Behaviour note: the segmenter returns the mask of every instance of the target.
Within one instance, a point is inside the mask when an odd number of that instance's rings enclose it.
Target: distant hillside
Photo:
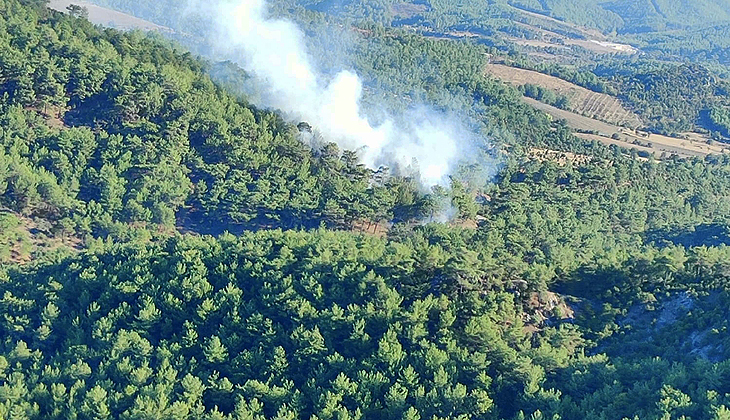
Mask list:
[[[138,29],[145,31],[152,31],[171,32],[170,28],[164,27],[128,14],[95,5],[84,1],[70,0],[50,0],[47,7],[57,11],[66,12],[69,5],[77,5],[87,9],[89,21],[95,24],[116,28],[121,30]]]
[[[600,6],[597,0],[580,1],[574,0],[516,0],[508,2],[512,5],[516,7],[551,16],[562,20],[566,20],[580,25],[593,27],[605,30],[610,30],[623,26],[623,21],[621,16]]]
[[[592,27],[607,31],[616,31],[620,33],[636,33],[660,31],[671,29],[684,29],[711,24],[730,22],[730,0],[618,0],[610,2],[595,0],[516,0],[514,5],[578,24]]]

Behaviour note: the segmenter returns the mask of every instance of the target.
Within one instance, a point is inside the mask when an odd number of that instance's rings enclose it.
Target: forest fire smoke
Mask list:
[[[318,72],[307,52],[303,32],[293,23],[286,20],[269,18],[265,0],[220,1],[214,8],[217,40],[216,45],[252,75],[262,91],[258,105],[279,109],[294,121],[301,120],[311,122],[328,141],[334,141],[344,148],[358,151],[363,163],[372,168],[387,165],[401,171],[418,171],[421,183],[425,186],[440,184],[448,181],[447,177],[459,159],[459,151],[456,140],[460,131],[442,118],[430,118],[429,112],[415,111],[399,118],[387,118],[374,125],[360,106],[363,88],[361,78],[353,72],[344,70],[332,77],[326,77]]]

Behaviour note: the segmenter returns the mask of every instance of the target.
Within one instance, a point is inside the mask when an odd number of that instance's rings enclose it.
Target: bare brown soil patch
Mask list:
[[[525,322],[524,331],[528,333],[536,333],[542,330],[546,326],[554,325],[567,322],[572,323],[575,318],[575,310],[565,301],[564,297],[552,292],[532,292],[526,297],[525,308],[525,312],[523,315],[523,321]]]
[[[79,251],[83,245],[82,239],[76,236],[53,231],[51,224],[44,220],[27,217],[0,207],[0,215],[11,215],[18,220],[18,225],[10,228],[11,232],[4,232],[0,237],[0,248],[10,251],[6,254],[0,253],[0,263],[26,264],[41,255],[63,248],[68,250]]]
[[[65,108],[56,106],[37,106],[35,107],[27,107],[26,110],[30,110],[35,112],[43,118],[48,126],[52,128],[62,129],[68,127],[63,120],[63,116],[67,110]]]
[[[386,221],[376,222],[368,220],[360,220],[353,222],[351,231],[356,232],[363,233],[371,235],[378,237],[386,237],[390,224]]]
[[[594,92],[590,90],[558,78],[534,71],[516,68],[500,64],[487,64],[484,71],[489,75],[517,86],[529,84],[541,86],[569,99],[570,111],[595,119],[601,120],[613,124],[635,128],[641,126],[640,118],[623,107],[620,101],[616,98],[606,94]]]
[[[531,148],[528,152],[528,156],[532,159],[542,162],[545,161],[552,161],[561,166],[565,166],[569,163],[581,165],[589,163],[593,160],[592,156],[587,155],[541,148]]]
[[[62,12],[67,12],[66,7],[72,4],[87,8],[89,15],[88,20],[94,24],[123,30],[129,30],[136,29],[146,31],[173,32],[170,28],[153,23],[125,13],[106,8],[84,1],[55,0],[51,0],[48,5],[49,8]]]
[[[577,136],[587,140],[595,140],[608,145],[614,144],[626,148],[648,153],[655,153],[658,158],[663,153],[669,155],[675,154],[681,157],[700,157],[712,154],[730,153],[730,145],[714,142],[699,133],[686,133],[677,138],[628,129],[590,118],[568,111],[559,109],[530,98],[523,98],[525,102],[536,108],[545,112],[554,118],[562,119],[566,121],[568,125],[579,132]]]
[[[425,4],[421,4],[405,3],[401,3],[395,4],[391,7],[391,11],[395,17],[403,18],[408,19],[419,15],[429,10]]]

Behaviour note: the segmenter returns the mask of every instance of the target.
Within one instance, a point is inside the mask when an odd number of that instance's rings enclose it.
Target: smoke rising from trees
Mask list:
[[[213,5],[205,4],[192,5],[193,10],[200,10],[199,5],[213,13],[215,46],[222,53],[235,61],[253,76],[260,91],[258,105],[277,108],[294,121],[301,120],[309,122],[329,141],[334,141],[344,148],[357,150],[364,164],[372,168],[384,165],[392,167],[402,173],[417,172],[421,183],[426,186],[445,183],[456,165],[471,147],[464,139],[469,137],[466,130],[439,113],[420,107],[402,115],[379,118],[377,124],[361,107],[363,83],[360,77],[352,71],[343,70],[333,76],[327,76],[318,71],[305,46],[304,34],[297,25],[290,21],[270,17],[265,0],[223,0]]]

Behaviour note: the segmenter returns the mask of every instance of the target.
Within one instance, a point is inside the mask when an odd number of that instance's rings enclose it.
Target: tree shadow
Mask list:
[[[647,231],[644,235],[644,241],[647,245],[652,244],[659,247],[665,247],[675,245],[680,245],[686,247],[730,245],[730,229],[725,225],[714,223],[712,224],[701,224],[696,226],[684,228],[674,228],[658,229]]]

